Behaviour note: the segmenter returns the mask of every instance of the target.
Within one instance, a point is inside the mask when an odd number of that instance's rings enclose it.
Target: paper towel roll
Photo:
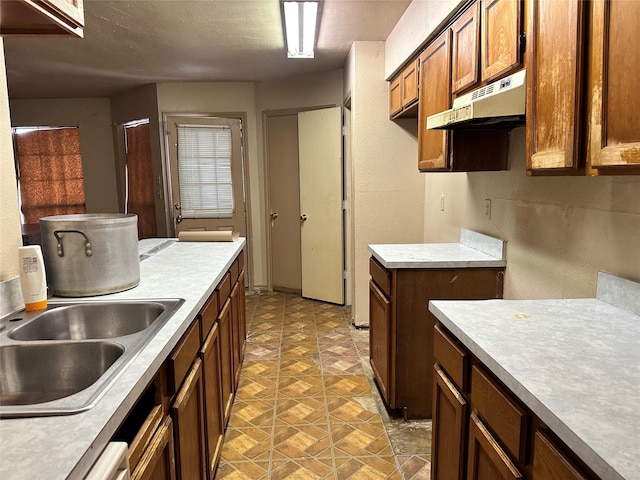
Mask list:
[[[178,233],[178,240],[184,242],[229,242],[237,240],[239,236],[238,232],[228,231],[183,231]]]

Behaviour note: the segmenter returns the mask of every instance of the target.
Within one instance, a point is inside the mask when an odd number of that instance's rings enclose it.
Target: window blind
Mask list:
[[[189,125],[178,125],[178,169],[181,211],[182,218],[231,218],[234,212],[233,191],[231,168],[231,129],[227,126]]]

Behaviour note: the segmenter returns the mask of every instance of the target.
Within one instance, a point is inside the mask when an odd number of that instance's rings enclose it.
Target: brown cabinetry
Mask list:
[[[432,479],[515,480],[519,479],[540,480],[592,480],[598,478],[575,457],[566,446],[555,440],[541,420],[516,398],[514,394],[492,375],[484,365],[472,355],[442,325],[436,325],[434,342],[435,360],[432,451]]]
[[[417,116],[417,108],[419,85],[419,79],[418,74],[419,68],[419,64],[417,60],[412,60],[407,66],[390,81],[389,88],[389,113],[391,119]]]
[[[376,382],[387,405],[392,409],[397,409],[406,418],[430,418],[432,413],[434,330],[435,318],[428,310],[429,299],[482,299],[502,297],[503,267],[428,269],[387,269],[371,256],[370,263],[371,282],[370,287],[370,361]]]
[[[640,132],[634,127],[640,120],[640,40],[635,33],[635,19],[640,13],[640,3],[621,0],[600,0],[592,2],[541,0],[529,3],[527,70],[527,167],[530,174],[567,174],[640,173]]]
[[[447,29],[428,45],[419,58],[420,83],[418,132],[418,170],[445,170],[449,168],[449,148],[450,132],[446,130],[426,130],[426,118],[451,107],[451,30]]]
[[[214,478],[241,366],[246,338],[246,321],[243,261],[239,257],[234,262],[200,312],[191,324],[128,416],[114,439],[127,441],[129,445],[129,459],[134,479],[189,480]],[[231,278],[235,280],[232,288]]]
[[[521,0],[476,0],[452,25],[452,93],[457,94],[481,83],[489,83],[516,70],[522,63],[521,47],[522,21]]]
[[[0,36],[32,36],[36,35],[55,36],[83,36],[84,19],[83,0],[1,0],[0,5]]]

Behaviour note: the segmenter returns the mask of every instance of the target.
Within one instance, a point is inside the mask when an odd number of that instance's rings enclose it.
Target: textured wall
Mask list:
[[[91,213],[113,213],[119,211],[117,196],[113,134],[109,98],[86,98],[84,99],[42,99],[14,100],[10,101],[12,126],[79,126],[87,211]]]
[[[351,133],[352,140],[351,203],[354,273],[353,315],[357,325],[368,325],[368,260],[370,255],[367,248],[367,244],[388,243],[417,243],[422,241],[424,214],[424,180],[417,170],[415,120],[396,122],[389,120],[388,103],[388,84],[384,79],[384,42],[355,42],[347,62],[351,64],[349,84],[351,95],[352,118]]]
[[[8,280],[19,275],[17,256],[17,248],[22,245],[19,214],[18,210],[17,191],[11,133],[11,126],[6,78],[3,41],[0,36],[0,231],[2,235],[0,242],[0,281]]]
[[[509,170],[500,172],[425,174],[425,242],[457,241],[461,226],[507,240],[507,264],[504,298],[570,298],[595,296],[596,272],[603,270],[640,281],[640,176],[563,177],[527,177],[525,171],[525,128],[512,130],[509,157]],[[491,219],[485,216],[485,199],[491,199]],[[439,209],[440,195],[445,195],[445,212]]]

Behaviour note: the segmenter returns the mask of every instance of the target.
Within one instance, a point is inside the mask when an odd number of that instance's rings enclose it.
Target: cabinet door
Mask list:
[[[463,14],[452,26],[452,93],[455,94],[468,88],[478,82],[478,69],[480,30],[480,4],[479,1],[466,10]]]
[[[576,469],[565,455],[554,445],[550,438],[541,431],[537,431],[535,435],[534,446],[533,471],[532,480],[585,480],[588,478],[582,474]]]
[[[177,467],[178,480],[189,480],[206,479],[206,464],[204,418],[204,396],[201,361],[198,357],[194,362],[192,367],[175,399],[171,409],[175,425],[175,440]]]
[[[470,417],[469,428],[469,432],[467,476],[467,480],[514,480],[523,479],[522,475],[484,425],[476,414],[472,413]]]
[[[434,368],[432,438],[432,462],[431,466],[432,480],[462,480],[464,476],[464,465],[466,441],[466,422],[468,405],[463,396],[459,393],[440,367],[436,364]]]
[[[173,434],[172,421],[170,417],[165,417],[152,438],[147,449],[134,470],[131,475],[131,480],[175,480],[176,476],[175,471],[175,464]]]
[[[222,403],[224,418],[224,425],[226,425],[229,418],[234,395],[233,355],[232,323],[231,306],[231,302],[228,298],[221,311],[218,322],[219,327],[221,360]]]
[[[640,2],[619,0],[594,0],[590,40],[589,105],[590,120],[588,144],[590,164],[595,167],[636,167],[628,173],[640,173],[640,41],[637,29],[637,22],[640,17]],[[619,169],[616,173],[625,173]]]
[[[402,100],[401,79],[401,75],[399,74],[390,81],[389,88],[389,112],[391,119],[398,113],[402,110]]]
[[[207,467],[210,479],[214,477],[222,445],[224,430],[222,402],[220,347],[219,326],[215,322],[199,353],[202,361],[204,382],[205,416],[206,448]]]
[[[239,301],[240,299],[238,283],[237,281],[232,289],[230,296],[231,305],[232,337],[232,351],[233,377],[234,389],[238,383],[241,370],[240,345],[240,305]]]
[[[401,99],[402,107],[406,108],[410,106],[418,100],[418,74],[419,66],[417,60],[409,64],[403,71],[401,75]]]
[[[521,8],[522,0],[481,0],[481,9],[482,22],[481,29],[481,78],[483,82],[487,82],[507,74],[521,63],[521,56],[520,41],[522,30],[522,15]]]
[[[370,363],[379,388],[386,403],[393,407],[392,400],[393,396],[391,393],[392,386],[391,359],[391,303],[371,280],[370,283],[370,298],[369,302],[370,312],[369,326],[370,348]]]
[[[581,0],[539,0],[530,2],[529,14],[527,66],[527,110],[526,114],[527,146],[527,169],[537,171],[567,173],[567,169],[576,169],[581,166],[581,151],[582,88],[585,8],[587,4]]]
[[[450,46],[451,30],[447,29],[428,45],[419,58],[420,66],[419,114],[418,133],[418,167],[420,171],[437,170],[445,170],[449,168],[449,142],[450,134],[449,130],[426,130],[426,120],[428,116],[449,109],[451,104],[451,50]]]
[[[72,36],[83,37],[84,13],[82,0],[15,0],[13,1],[0,1],[0,36],[31,36],[35,35],[52,36]]]
[[[241,363],[243,362],[246,345],[247,331],[246,304],[245,275],[244,269],[242,270],[238,279],[239,313],[239,326],[238,330],[239,338],[239,358]]]

